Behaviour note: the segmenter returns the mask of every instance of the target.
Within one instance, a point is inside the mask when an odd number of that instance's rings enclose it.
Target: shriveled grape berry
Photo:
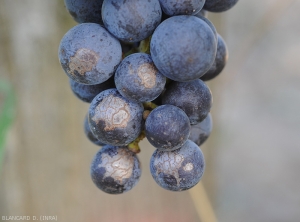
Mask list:
[[[206,22],[194,16],[182,15],[171,17],[162,22],[157,28],[151,38],[150,49],[151,55],[155,65],[162,74],[175,81],[184,82],[200,78],[211,66],[213,64],[216,53],[217,43],[213,32]]]
[[[116,71],[115,76],[115,83],[117,88],[121,95],[129,99],[141,102],[151,101],[158,97],[162,92],[164,88],[166,81],[166,77],[159,73],[152,60],[150,55],[143,53],[135,53],[128,56],[121,62]]]
[[[187,140],[190,133],[190,125],[189,120],[186,114],[179,108],[175,106],[171,105],[163,105],[156,108],[152,111],[147,118],[145,124],[145,128],[146,136],[149,142],[155,147],[160,150],[174,150],[182,146]]]
[[[67,75],[75,81],[80,83],[93,85],[101,83],[109,79],[114,73],[122,58],[122,51],[120,42],[101,26],[93,23],[84,23],[76,26],[71,29],[66,33],[61,41],[59,48],[59,59],[62,66]]]
[[[199,147],[193,142],[191,140],[187,140],[185,144],[180,148],[176,150],[172,151],[164,151],[156,150],[153,154],[150,161],[150,171],[154,179],[158,185],[165,189],[172,191],[182,191],[190,189],[198,183],[203,175],[205,166],[205,163],[203,154]]]
[[[158,0],[136,1],[124,1],[108,0],[104,0],[102,8],[102,16],[105,27],[118,39],[127,42],[137,42],[142,40],[150,36],[161,21],[161,8]]]
[[[223,38],[218,34],[218,43],[217,52],[214,63],[213,64],[209,70],[200,78],[201,80],[206,81],[210,80],[216,77],[221,73],[225,66],[227,62],[228,58],[228,52],[226,44]]]
[[[90,103],[96,95],[97,95],[101,92],[107,89],[114,88],[115,88],[114,80],[115,79],[111,78],[106,81],[102,83],[94,85],[87,85],[79,83],[71,79],[69,79],[70,86],[73,92],[77,97],[78,98],[83,101],[86,102]]]
[[[109,89],[102,92],[96,96],[93,100],[90,105],[89,112],[89,122],[91,130],[97,139],[106,144],[118,146],[122,146],[127,145],[138,137],[141,132],[142,125],[142,121],[143,107],[141,103],[137,103],[131,100],[125,98],[115,89]]]
[[[137,183],[139,179],[141,174],[141,170],[139,161],[137,156],[131,151],[126,147],[119,147],[107,145],[101,148],[95,156],[92,162],[90,171],[92,180],[98,188],[107,193],[112,194],[121,194],[126,192],[132,189]]]
[[[166,90],[162,96],[162,104],[170,104],[178,107],[182,109],[186,113],[189,118],[191,124],[193,125],[198,123],[202,121],[208,114],[211,108],[212,104],[212,95],[210,90],[206,84],[202,80],[198,79],[193,81],[185,82],[173,82],[169,84]]]
[[[69,12],[73,18],[73,19],[79,23],[95,23],[102,24],[102,17],[101,12],[103,0],[64,0],[64,1],[66,8]]]
[[[209,137],[212,130],[212,126],[213,126],[212,122],[212,118],[210,112],[205,119],[199,123],[191,126],[191,132],[189,137],[189,141],[190,140],[194,142],[199,146],[203,144],[207,139]]]
[[[84,131],[86,136],[90,141],[96,145],[100,146],[104,146],[105,144],[100,141],[95,137],[90,129],[90,127],[88,121],[88,116],[86,115],[84,122]]]

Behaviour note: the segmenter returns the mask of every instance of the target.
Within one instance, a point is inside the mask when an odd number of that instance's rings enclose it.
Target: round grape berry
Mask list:
[[[142,124],[142,117],[144,108],[141,103],[137,103],[131,100],[125,98],[115,89],[109,89],[102,92],[96,96],[93,100],[90,105],[89,112],[89,122],[91,130],[95,137],[103,143],[118,146],[122,146],[127,145],[138,137],[141,132]]]
[[[61,41],[59,48],[59,59],[63,69],[70,78],[79,83],[93,85],[101,83],[109,79],[114,73],[122,58],[122,51],[120,42],[111,35],[111,34],[98,24],[92,23],[83,23],[74,27],[65,34]]]
[[[180,148],[176,150],[172,151],[164,151],[156,150],[153,154],[150,161],[150,171],[154,179],[158,185],[165,189],[172,191],[182,191],[190,189],[198,183],[203,175],[205,167],[205,163],[203,154],[201,150],[193,141],[187,140],[185,144]]]
[[[160,5],[158,0],[150,0],[130,1],[108,0],[104,0],[102,8],[102,14],[103,22],[105,26],[114,36],[120,40],[127,42],[137,42],[142,40],[146,38],[151,35],[160,22],[162,13]]]
[[[121,62],[116,71],[115,76],[115,83],[117,88],[121,95],[129,99],[139,102],[144,102],[151,101],[158,97],[162,92],[164,88],[166,81],[166,77],[159,73],[157,69],[154,65],[150,55],[143,53],[135,53],[128,56]]]
[[[179,108],[175,106],[171,105],[162,105],[152,110],[146,120],[145,125],[145,130],[146,136],[149,142],[156,148],[160,150],[174,150],[180,147],[185,143],[189,136],[190,132],[190,125],[189,120],[186,114]]]
[[[194,16],[181,15],[171,17],[162,22],[157,28],[151,38],[150,49],[151,55],[155,65],[160,72],[167,77],[175,81],[184,82],[200,78],[210,68],[214,61],[216,53],[217,43],[213,32],[206,22]]]
[[[126,192],[132,189],[136,185],[139,180],[141,173],[140,163],[137,156],[131,151],[126,147],[120,147],[105,145],[95,156],[92,162],[90,171],[92,180],[99,189],[107,193],[112,194],[121,194]]]
[[[212,104],[212,95],[210,90],[206,84],[202,80],[198,79],[193,81],[185,82],[173,82],[169,84],[166,90],[162,96],[162,104],[170,104],[178,107],[182,109],[186,113],[189,118],[191,125],[194,125],[202,121],[207,116],[210,111]]]

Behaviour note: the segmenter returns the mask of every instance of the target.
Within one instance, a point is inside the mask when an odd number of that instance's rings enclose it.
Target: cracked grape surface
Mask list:
[[[150,161],[150,169],[152,176],[158,185],[165,189],[173,191],[181,191],[189,189],[196,185],[200,180],[204,173],[205,163],[203,154],[201,150],[195,143],[190,140],[188,140],[183,146],[176,150],[172,151],[164,151],[156,150],[153,154]]]
[[[97,139],[106,144],[114,145],[119,146],[127,145],[138,137],[141,132],[142,122],[143,107],[141,103],[137,103],[133,101],[129,100],[125,98],[115,89],[109,89],[102,92],[95,97],[91,103],[89,110],[89,122],[91,130]]]
[[[100,149],[94,158],[92,162],[90,171],[92,179],[96,186],[103,191],[110,194],[120,194],[128,191],[132,189],[137,183],[139,179],[141,174],[140,163],[137,156],[131,151],[126,147],[119,147],[107,145]]]

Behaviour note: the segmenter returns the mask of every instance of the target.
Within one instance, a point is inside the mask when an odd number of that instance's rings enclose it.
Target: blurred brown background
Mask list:
[[[208,14],[227,43],[230,55],[227,67],[221,76],[208,83],[214,95],[214,105],[212,111],[214,122],[214,130],[209,140],[202,147],[206,158],[207,168],[201,183],[188,192],[177,193],[166,191],[156,185],[150,174],[148,167],[150,157],[154,149],[146,141],[142,141],[142,151],[139,156],[144,170],[139,184],[131,191],[125,194],[114,196],[102,193],[93,184],[89,175],[89,164],[98,148],[89,142],[83,133],[82,124],[89,105],[76,99],[69,88],[68,79],[58,63],[57,50],[61,38],[75,23],[65,10],[62,0],[1,0],[0,11],[0,80],[11,84],[16,96],[15,110],[16,114],[6,138],[5,152],[0,175],[0,219],[4,216],[57,216],[59,222],[91,222],[95,221],[108,222],[215,222],[215,217],[222,222],[283,222],[300,222],[300,38],[300,0],[256,0],[250,1],[242,0],[231,10],[222,14]],[[211,203],[213,211],[209,211]]]

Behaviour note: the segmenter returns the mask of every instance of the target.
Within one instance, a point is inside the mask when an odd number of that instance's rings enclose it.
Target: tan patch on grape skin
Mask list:
[[[157,172],[157,176],[159,173],[163,173],[165,174],[174,176],[177,182],[177,185],[178,187],[181,180],[181,179],[179,176],[179,175],[178,171],[181,166],[182,162],[184,161],[184,157],[181,155],[175,153],[177,152],[165,152],[159,157],[161,158],[156,158],[154,161],[154,165],[155,165]]]
[[[102,163],[98,166],[101,167],[105,167],[105,170],[104,179],[107,177],[111,177],[116,181],[117,181],[122,184],[123,179],[128,179],[132,176],[134,161],[134,156],[132,155],[131,154],[129,150],[123,149],[118,149],[118,154],[112,157],[109,154],[105,153],[102,154]]]
[[[130,119],[130,110],[128,105],[125,101],[118,97],[112,96],[114,95],[108,95],[110,96],[104,98],[98,105],[95,110],[95,114],[92,118],[92,120],[98,124],[101,120],[105,122],[105,126],[104,130],[106,131],[110,131],[115,129],[116,128],[125,128],[127,125]]]
[[[194,167],[192,163],[188,163],[183,167],[184,171],[189,171],[193,170]]]
[[[100,56],[95,52],[92,50],[84,48],[82,48],[78,50],[77,51],[73,57],[70,57],[69,67],[71,75],[75,75],[77,71],[80,75],[85,75],[86,72],[90,71],[95,67],[98,62]]]
[[[142,85],[144,85],[146,89],[147,88],[153,88],[156,84],[156,76],[157,70],[153,64],[145,63],[140,66],[137,71],[138,75],[140,78],[142,82]]]

